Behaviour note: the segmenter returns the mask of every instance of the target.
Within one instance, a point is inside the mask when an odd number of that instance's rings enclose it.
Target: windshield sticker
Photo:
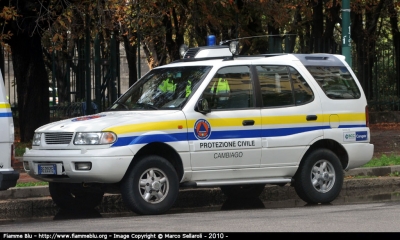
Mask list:
[[[196,138],[200,140],[204,140],[209,138],[211,134],[211,126],[209,122],[207,120],[203,119],[198,119],[200,120],[197,120],[194,126],[194,134]]]
[[[72,119],[71,121],[74,122],[79,121],[83,121],[88,120],[95,119],[106,116],[107,115],[88,115],[90,116],[85,116]]]

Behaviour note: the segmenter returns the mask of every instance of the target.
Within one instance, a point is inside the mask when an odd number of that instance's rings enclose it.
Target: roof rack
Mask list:
[[[265,57],[269,57],[280,56],[287,55],[290,53],[272,53],[268,54],[260,54]]]
[[[228,57],[224,56],[219,56],[215,57],[211,57],[195,58],[189,58],[176,60],[170,63],[188,62],[204,61],[209,60],[215,60],[220,59],[225,61],[226,60],[231,60],[234,58],[231,56]]]

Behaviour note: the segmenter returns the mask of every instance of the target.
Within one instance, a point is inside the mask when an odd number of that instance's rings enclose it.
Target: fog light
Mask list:
[[[23,166],[25,170],[25,171],[29,171],[30,169],[29,162],[27,161],[23,161]]]
[[[92,163],[90,162],[77,162],[79,163],[75,163],[75,169],[78,170],[91,170],[92,166]]]

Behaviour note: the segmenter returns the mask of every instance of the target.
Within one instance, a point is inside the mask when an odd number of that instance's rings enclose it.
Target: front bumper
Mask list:
[[[98,149],[92,150],[30,150],[25,153],[23,157],[25,171],[32,177],[39,180],[51,182],[84,183],[117,183],[123,178],[133,158],[132,152],[128,148],[123,147],[119,148]],[[35,165],[40,163],[49,163],[62,164],[62,173],[59,175],[41,175],[35,174]],[[76,170],[75,163],[81,162],[91,162],[93,167],[89,170]],[[27,161],[29,168],[28,170],[25,165]]]

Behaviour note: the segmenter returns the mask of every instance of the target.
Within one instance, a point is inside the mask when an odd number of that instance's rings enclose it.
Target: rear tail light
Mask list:
[[[369,113],[368,106],[365,107],[366,121],[366,126],[369,127]]]

